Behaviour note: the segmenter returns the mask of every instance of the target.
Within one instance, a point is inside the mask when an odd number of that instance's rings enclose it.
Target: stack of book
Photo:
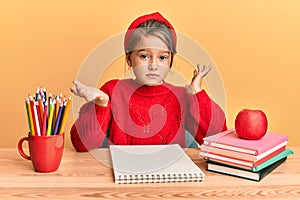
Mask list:
[[[214,135],[205,138],[200,150],[200,155],[207,161],[207,170],[248,179],[252,180],[259,181],[280,165],[286,160],[288,155],[293,154],[291,150],[286,148],[288,141],[288,135],[269,132],[267,132],[265,136],[258,140],[246,140],[238,137],[234,129],[232,129],[227,131]]]

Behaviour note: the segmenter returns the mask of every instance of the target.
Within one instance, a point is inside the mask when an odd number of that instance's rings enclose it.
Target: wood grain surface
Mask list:
[[[60,167],[56,172],[48,173],[39,173],[34,171],[31,161],[26,160],[21,157],[16,149],[0,149],[0,199],[97,199],[208,199],[212,200],[217,199],[271,199],[275,200],[280,199],[295,199],[300,200],[300,147],[291,147],[295,154],[289,156],[286,162],[280,166],[262,180],[257,182],[239,178],[206,171],[206,163],[199,156],[199,149],[187,149],[186,152],[192,159],[204,172],[206,176],[204,182],[164,183],[124,184],[115,184],[113,178],[113,172],[110,163],[109,153],[108,149],[98,149],[97,152],[101,154],[101,163],[91,152],[81,153],[76,152],[72,149],[65,149]]]

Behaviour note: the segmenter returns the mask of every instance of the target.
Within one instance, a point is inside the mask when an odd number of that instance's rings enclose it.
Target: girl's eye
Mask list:
[[[164,60],[168,59],[168,56],[160,56],[161,61],[162,60]]]
[[[143,54],[139,56],[141,57],[139,58],[145,59],[149,56]]]

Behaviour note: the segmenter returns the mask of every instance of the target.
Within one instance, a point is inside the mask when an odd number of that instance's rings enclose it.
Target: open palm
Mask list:
[[[186,87],[189,94],[194,94],[200,91],[201,90],[201,86],[202,80],[208,73],[211,69],[213,67],[204,65],[201,67],[198,63],[197,68],[197,70],[194,70],[194,75],[192,79],[191,84]]]
[[[106,106],[109,98],[107,94],[100,90],[96,88],[87,86],[80,82],[76,80],[72,83],[74,83],[74,86],[71,88],[71,92],[77,96],[84,98],[87,101],[94,101],[96,104]]]

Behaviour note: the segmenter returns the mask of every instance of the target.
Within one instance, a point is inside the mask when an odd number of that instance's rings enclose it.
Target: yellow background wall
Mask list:
[[[19,138],[26,135],[28,130],[24,101],[26,94],[35,92],[37,86],[43,86],[56,95],[60,92],[69,96],[69,89],[83,61],[96,46],[114,35],[125,31],[131,21],[142,14],[159,11],[171,21],[177,31],[188,36],[204,47],[215,63],[222,76],[226,92],[226,112],[229,128],[233,127],[236,114],[243,108],[263,109],[267,115],[269,122],[269,131],[287,133],[291,139],[289,145],[300,145],[300,137],[298,133],[300,96],[299,92],[300,66],[299,54],[300,50],[300,15],[299,11],[300,1],[296,0],[239,0],[221,1],[217,0],[207,1],[201,0],[139,1],[121,1],[117,0],[103,1],[99,0],[81,1],[49,1],[29,0],[25,1],[9,0],[0,2],[0,82],[1,87],[0,120],[2,130],[0,136],[0,147],[15,147]],[[74,120],[71,113],[66,124],[66,138],[67,146],[71,147],[69,136],[69,130]],[[120,66],[120,70],[124,70],[124,66]]]

